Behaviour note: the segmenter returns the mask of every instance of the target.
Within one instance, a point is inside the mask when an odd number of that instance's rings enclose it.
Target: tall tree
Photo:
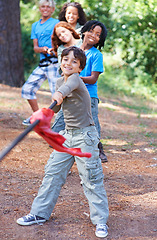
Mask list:
[[[0,83],[6,84],[7,85],[16,87],[20,87],[23,85],[24,81],[24,76],[23,59],[21,41],[20,15],[20,9],[19,4],[20,0],[0,0]]]

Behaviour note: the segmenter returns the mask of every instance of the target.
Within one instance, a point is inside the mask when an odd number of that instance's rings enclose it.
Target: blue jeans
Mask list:
[[[57,114],[55,118],[55,120],[52,127],[52,131],[59,133],[60,131],[65,129],[65,125],[63,112],[62,108]]]
[[[92,115],[99,137],[100,139],[100,133],[101,129],[98,117],[98,104],[99,100],[96,98],[91,98],[91,109]],[[52,131],[56,132],[60,132],[60,131],[65,129],[65,125],[63,112],[62,109],[57,113],[53,126],[52,127]]]
[[[99,138],[95,126],[90,126],[82,129],[78,129],[64,130],[61,133],[66,139],[64,146],[71,148],[81,148],[82,152],[89,152],[92,154],[92,158],[83,158],[71,155],[67,153],[62,153],[54,150],[49,159],[45,168],[45,176],[42,183],[37,196],[34,200],[31,209],[31,213],[44,218],[48,221],[57,201],[61,188],[64,184],[69,171],[76,160],[77,167],[80,177],[83,183],[83,187],[85,195],[88,200],[90,211],[90,217],[93,224],[106,224],[108,217],[109,213],[107,196],[104,187],[103,180],[104,176],[100,158],[99,157],[99,153],[98,146]]]

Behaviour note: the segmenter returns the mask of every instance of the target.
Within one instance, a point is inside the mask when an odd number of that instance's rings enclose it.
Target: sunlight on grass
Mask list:
[[[127,141],[122,140],[118,139],[101,139],[102,144],[109,145],[121,146],[129,144],[127,142]]]
[[[99,105],[99,109],[101,107],[103,107],[109,110],[113,111],[117,111],[127,115],[139,117],[138,118],[142,117],[140,118],[157,118],[157,113],[153,111],[154,110],[148,108],[147,110],[147,114],[137,113],[139,112],[134,111],[135,112],[131,111],[130,112],[130,108],[127,109],[126,107],[122,106],[117,106],[111,103],[101,103],[100,101]],[[141,110],[142,112],[142,107]],[[133,108],[131,109],[133,110]],[[139,108],[140,110],[140,107]]]
[[[144,72],[139,68],[135,68],[130,66],[121,59],[121,53],[117,52],[114,56],[109,53],[104,53],[104,73],[100,75],[98,82],[98,85],[99,95],[105,96],[108,98],[112,99],[112,96],[117,97],[121,97],[125,95],[126,96],[137,97],[146,101],[146,100],[150,100],[155,103],[157,103],[157,87],[155,83],[151,82],[152,80],[148,74]]]

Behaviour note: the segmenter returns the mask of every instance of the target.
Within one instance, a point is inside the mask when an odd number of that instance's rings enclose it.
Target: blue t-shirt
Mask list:
[[[50,48],[52,47],[51,40],[51,36],[53,32],[54,26],[60,21],[58,20],[53,18],[49,18],[47,21],[42,24],[41,23],[41,19],[38,21],[32,24],[31,39],[37,39],[38,41],[38,46],[41,47],[48,46],[46,47]],[[40,60],[44,58],[45,58],[44,54],[40,53]]]
[[[92,71],[94,71],[102,73],[104,71],[103,64],[103,56],[101,52],[96,48],[94,46],[90,49],[85,51],[86,59],[86,64],[85,68],[81,71],[80,76],[80,77],[84,77],[91,76]],[[94,84],[86,84],[86,86],[89,92],[90,96],[90,97],[97,98],[98,98],[97,87],[97,82]]]

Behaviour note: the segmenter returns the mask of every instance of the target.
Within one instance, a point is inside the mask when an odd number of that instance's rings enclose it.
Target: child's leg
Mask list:
[[[109,214],[108,203],[106,192],[104,188],[103,180],[104,176],[103,175],[103,171],[100,158],[99,157],[98,143],[99,141],[97,132],[95,128],[95,127],[84,128],[83,134],[78,135],[78,140],[76,135],[75,139],[75,143],[76,145],[73,147],[81,147],[82,151],[85,152],[91,152],[93,157],[89,158],[81,158],[75,157],[76,162],[78,167],[79,174],[83,183],[84,192],[88,200],[90,209],[90,217],[93,224],[106,224],[108,217]],[[79,144],[79,146],[77,146],[77,145],[77,140]]]
[[[98,116],[98,104],[99,100],[96,98],[91,98],[91,110],[93,119],[98,133],[100,139],[101,129]],[[103,149],[103,146],[101,142],[100,141],[98,145],[99,151],[99,156],[102,162],[106,162],[108,161]]]
[[[38,67],[32,72],[32,73],[29,77],[27,81],[25,83],[22,88],[22,92],[21,93],[23,98],[28,99],[36,99],[36,93],[42,84],[46,79],[45,73],[44,72],[42,68]]]
[[[64,185],[67,175],[74,162],[74,157],[68,154],[55,151],[51,155],[46,166],[45,167],[45,176],[42,183],[41,187],[39,189],[37,197],[34,199],[30,213],[44,218],[47,220],[49,219],[57,200],[62,186]]]
[[[37,111],[39,109],[36,97],[36,93],[42,84],[46,79],[46,77],[44,73],[42,68],[38,67],[37,67],[32,73],[29,77],[27,81],[25,83],[22,88],[22,97],[28,100],[28,102],[33,112]],[[29,118],[25,120],[24,120],[23,124],[25,125],[25,123],[24,123],[26,121],[26,122],[29,126],[30,123],[28,122],[30,121]]]
[[[28,103],[29,103],[33,111],[34,112],[38,110],[39,109],[37,101],[37,99],[28,99]]]
[[[56,82],[59,77],[61,77],[61,75],[60,75],[58,70],[59,66],[58,62],[53,64],[51,64],[47,67],[43,67],[45,68],[45,73],[47,77],[51,93],[53,94],[55,91]],[[55,58],[50,59],[53,61],[53,59],[54,59],[55,62],[56,60],[56,58]]]
[[[100,101],[96,98],[91,98],[91,109],[92,115],[95,125],[96,128],[98,133],[100,139],[100,133],[101,129],[98,116],[98,101]]]
[[[51,129],[53,130],[51,131],[58,132],[59,134],[60,131],[65,129],[65,125],[63,112],[62,108],[57,114],[55,118],[55,120]]]

